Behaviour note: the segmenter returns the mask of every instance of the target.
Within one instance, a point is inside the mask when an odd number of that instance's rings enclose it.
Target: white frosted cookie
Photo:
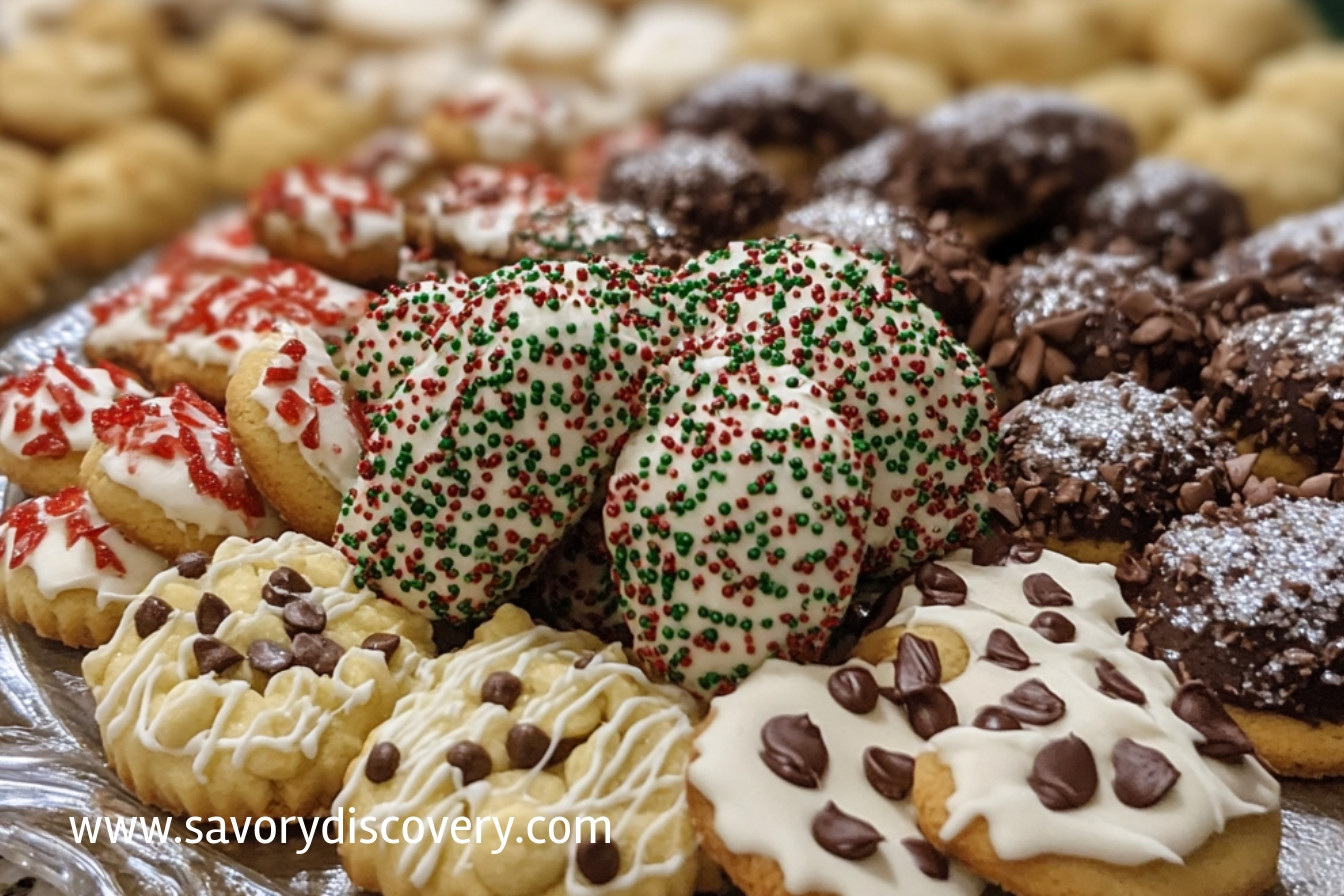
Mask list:
[[[598,77],[610,89],[632,92],[647,110],[659,109],[711,76],[729,67],[734,60],[738,27],[736,18],[730,11],[684,0],[664,0],[640,5],[625,17],[598,63]]]
[[[555,92],[506,70],[488,70],[477,73],[450,97],[438,103],[421,121],[421,130],[432,146],[439,161],[447,166],[477,162],[499,164],[530,162],[540,164],[548,161],[557,148],[565,144],[572,129],[572,110]]]
[[[610,12],[588,0],[510,0],[490,23],[485,38],[485,45],[494,56],[513,68],[551,75],[585,75],[611,38],[613,23]]]
[[[72,363],[60,349],[55,357],[22,374],[17,374],[0,381],[0,473],[31,495],[51,494],[78,483],[80,463],[94,441],[92,412],[109,406],[125,393],[148,398],[149,394],[123,370],[111,365],[87,366]]]
[[[112,362],[126,367],[147,378],[171,326],[184,314],[198,294],[212,283],[214,275],[197,271],[194,265],[172,265],[112,290],[95,294],[89,305],[92,324],[84,344],[85,353],[91,360]]]
[[[507,605],[479,629],[467,647],[423,665],[414,693],[399,702],[393,716],[369,735],[332,808],[334,816],[418,818],[451,826],[465,817],[494,816],[500,828],[487,823],[464,843],[451,840],[346,842],[339,849],[354,884],[392,896],[505,896],[564,893],[573,896],[690,896],[696,889],[699,851],[686,806],[685,769],[698,710],[691,699],[673,688],[651,684],[619,648],[582,633],[562,633],[533,624],[524,612]],[[525,826],[535,817],[569,821],[568,842],[530,843]],[[583,824],[580,818],[606,818],[606,829]]]
[[[330,25],[357,41],[396,45],[425,43],[445,40],[470,38],[480,27],[487,15],[489,6],[486,0],[403,0],[390,4],[376,0],[328,0],[325,6],[325,18]]]
[[[71,487],[47,497],[30,499],[9,509],[0,519],[0,606],[13,620],[30,625],[40,636],[60,641],[71,647],[94,647],[107,641],[116,629],[126,605],[167,563],[159,554],[127,539],[99,514],[82,489]]]
[[[156,260],[155,267],[156,272],[241,273],[271,259],[266,249],[258,243],[244,210],[235,208],[210,217],[176,238],[165,247]]]
[[[304,816],[325,814],[366,734],[390,715],[421,658],[434,653],[428,623],[353,585],[352,569],[335,551],[294,532],[273,540],[224,542],[212,557],[194,554],[154,579],[127,612],[111,641],[86,657],[82,668],[97,705],[95,714],[110,766],[142,801],[180,814],[234,816]]]

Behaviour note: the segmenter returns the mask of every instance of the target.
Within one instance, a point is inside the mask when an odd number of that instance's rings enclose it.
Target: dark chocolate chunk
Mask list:
[[[249,646],[246,657],[250,665],[257,671],[267,675],[273,675],[291,667],[295,662],[295,657],[291,651],[278,643],[267,639],[259,639]]]
[[[860,715],[869,713],[876,707],[878,698],[878,685],[872,674],[866,669],[854,667],[839,669],[828,678],[828,692],[846,710]]]
[[[244,656],[225,643],[209,636],[199,636],[193,642],[192,647],[200,676],[224,672],[243,660]]]
[[[933,686],[906,694],[904,703],[912,729],[922,738],[926,740],[938,733],[958,724],[957,709],[951,698],[941,687]]]
[[[991,530],[975,542],[972,547],[972,564],[978,566],[1001,566],[1006,564],[1011,552],[1011,543],[1004,535],[996,530]]]
[[[1055,611],[1046,610],[1038,614],[1030,623],[1030,627],[1044,638],[1054,643],[1068,643],[1073,641],[1076,635],[1076,627],[1068,618]]]
[[[206,591],[199,600],[195,613],[195,617],[198,630],[201,634],[210,635],[215,634],[222,623],[231,613],[230,607],[216,594]]]
[[[884,838],[871,824],[841,811],[832,800],[812,819],[812,831],[815,841],[828,852],[841,858],[852,860],[860,860],[872,855]]]
[[[610,882],[619,874],[621,859],[619,850],[616,845],[606,841],[584,841],[577,844],[575,850],[575,862],[581,874],[590,882],[599,886]]]
[[[1198,752],[1208,757],[1225,761],[1233,761],[1243,756],[1255,753],[1254,745],[1246,734],[1229,715],[1216,694],[1204,682],[1192,681],[1182,685],[1171,705],[1174,714],[1204,736],[1204,742],[1196,745]]]
[[[194,580],[202,577],[207,570],[212,558],[210,554],[204,552],[196,551],[182,554],[175,560],[175,566],[178,574],[185,578]]]
[[[958,606],[965,602],[968,591],[965,581],[952,569],[937,563],[929,562],[920,566],[915,575],[915,585],[923,597],[922,605]]]
[[[1103,693],[1114,698],[1141,705],[1146,705],[1146,698],[1143,692],[1138,686],[1122,673],[1109,661],[1103,658],[1097,661],[1096,671],[1099,682],[1099,690]]]
[[[993,731],[1021,730],[1022,724],[1011,711],[999,706],[988,706],[981,709],[974,718],[972,725],[981,729]]]
[[[779,777],[798,786],[811,789],[818,787],[828,767],[829,754],[821,733],[806,714],[775,716],[765,723],[761,731],[763,748],[760,755],[765,764]]]
[[[272,572],[262,589],[263,600],[270,605],[281,607],[312,590],[312,586],[302,575],[292,568],[282,566]]]
[[[457,768],[461,771],[463,787],[489,776],[493,769],[493,764],[490,756],[483,746],[472,741],[462,741],[455,744],[447,750],[445,758],[448,764]]]
[[[1142,559],[1126,552],[1116,570],[1115,577],[1124,590],[1139,588],[1147,584],[1151,579],[1151,569]]]
[[[1029,657],[1014,638],[1006,631],[1002,629],[994,629],[988,637],[984,658],[988,661],[1005,668],[1015,671],[1023,671],[1032,664]]]
[[[376,784],[385,782],[393,777],[398,769],[401,757],[399,749],[391,742],[384,741],[376,744],[372,747],[365,764],[365,775],[368,780]]]
[[[1071,606],[1073,602],[1072,595],[1047,573],[1036,573],[1026,578],[1023,583],[1023,589],[1025,597],[1030,604],[1037,607],[1050,607]]]
[[[298,633],[305,632],[316,634],[320,633],[326,628],[327,618],[325,610],[321,607],[307,600],[299,599],[289,602],[283,607],[282,618],[286,633],[292,637]]]
[[[567,737],[559,740],[546,763],[548,767],[560,764],[566,761],[575,749],[586,741],[586,737]]]
[[[937,880],[948,880],[950,868],[947,858],[925,839],[916,837],[903,839],[901,843],[910,853],[917,868],[927,877]]]
[[[1160,751],[1139,744],[1128,737],[1117,742],[1112,754],[1112,761],[1116,774],[1112,789],[1122,803],[1133,808],[1145,808],[1156,804],[1176,783],[1181,774]]]
[[[142,639],[147,638],[162,627],[170,617],[173,611],[169,604],[157,596],[150,596],[141,601],[135,612],[134,621],[137,634]]]
[[[518,677],[507,671],[497,671],[490,674],[486,679],[481,688],[481,698],[483,702],[495,704],[502,706],[506,709],[512,709],[521,695],[523,687],[523,683]]]
[[[375,633],[366,637],[360,646],[364,649],[376,650],[382,653],[389,663],[399,647],[401,640],[400,636],[390,633]]]
[[[322,635],[303,632],[294,636],[292,640],[292,650],[297,664],[308,668],[320,675],[332,675],[345,650],[339,644]]]
[[[1002,698],[1001,702],[1005,709],[1020,721],[1026,724],[1039,725],[1048,725],[1063,717],[1066,709],[1064,701],[1051,691],[1045,683],[1038,679],[1031,679],[1019,685]]]
[[[514,768],[523,769],[534,768],[543,762],[551,745],[551,739],[547,733],[537,726],[527,723],[518,723],[511,728],[506,738],[506,751]]]
[[[941,662],[936,645],[932,642],[907,632],[901,636],[898,642],[898,653],[896,661],[896,688],[904,697],[923,688],[938,686],[941,681]]]
[[[887,750],[874,746],[867,749],[864,754],[863,760],[866,779],[876,792],[889,799],[902,801],[908,794],[913,782],[915,758],[907,754]]]
[[[1038,753],[1027,781],[1045,807],[1054,811],[1063,811],[1081,807],[1091,800],[1098,786],[1098,773],[1092,752],[1085,742],[1071,734],[1065,738],[1050,742]]]

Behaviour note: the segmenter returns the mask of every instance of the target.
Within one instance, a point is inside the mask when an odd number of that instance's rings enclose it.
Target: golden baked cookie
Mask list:
[[[945,76],[954,81],[960,78],[960,44],[964,39],[969,19],[977,13],[978,4],[970,0],[909,0],[904,2],[874,4],[862,27],[857,29],[856,38],[861,50],[920,62],[942,72]]]
[[[243,356],[228,385],[226,419],[244,465],[257,487],[291,526],[315,539],[330,542],[345,494],[355,482],[362,441],[345,399],[340,375],[329,361],[324,343],[310,330],[273,334]]]
[[[568,76],[582,78],[590,74],[599,54],[610,41],[614,25],[611,15],[601,7],[585,0],[523,0],[503,6],[486,29],[485,45],[495,57],[511,68],[544,76]]]
[[[1344,108],[1335,100],[1344,93],[1344,49],[1336,44],[1316,44],[1312,43],[1292,51],[1274,56],[1264,61],[1255,70],[1246,89],[1249,97],[1300,109],[1334,125],[1344,132]]]
[[[1123,36],[1104,9],[1089,2],[1059,2],[1055,0],[1024,0],[1009,4],[975,3],[968,12],[954,38],[956,68],[962,78],[974,84],[1009,82],[1023,84],[1054,84],[1066,82],[1119,60],[1124,53]]]
[[[1079,97],[1110,112],[1125,121],[1134,133],[1141,153],[1154,153],[1180,124],[1193,114],[1210,107],[1212,100],[1202,82],[1184,69],[1168,65],[1127,63],[1100,70],[1076,82],[1072,88]]]
[[[19,217],[36,218],[45,199],[49,163],[42,154],[17,141],[0,138],[0,214],[11,213]]]
[[[71,10],[65,24],[71,32],[93,40],[123,46],[133,51],[140,61],[148,60],[157,49],[168,41],[167,28],[162,12],[155,5],[131,0],[80,0]]]
[[[1185,68],[1203,80],[1215,94],[1226,95],[1240,90],[1260,60],[1319,34],[1321,29],[1308,4],[1290,0],[1169,0],[1157,8],[1149,33],[1149,52],[1155,61]]]
[[[1310,722],[1275,713],[1227,706],[1228,713],[1255,743],[1257,752],[1276,774],[1284,777],[1313,779],[1339,776],[1344,766],[1344,724],[1315,721]]]
[[[1289,486],[1299,485],[1317,473],[1316,464],[1309,456],[1290,453],[1283,448],[1272,445],[1257,448],[1255,435],[1243,437],[1237,441],[1237,448],[1243,454],[1258,454],[1251,473],[1261,479],[1272,479]]]
[[[160,109],[168,116],[199,134],[208,135],[229,105],[232,87],[228,70],[212,56],[193,47],[170,45],[155,51],[149,65],[149,74]]]
[[[40,308],[46,300],[45,280],[55,272],[56,263],[49,236],[26,217],[0,208],[0,326],[12,324]]]
[[[215,132],[213,169],[216,186],[229,193],[242,194],[258,185],[269,172],[306,159],[337,162],[378,123],[372,110],[351,101],[336,91],[308,81],[283,81],[250,97],[233,107],[219,122]]]
[[[423,656],[433,654],[429,623],[353,584],[350,567],[337,552],[294,532],[277,538],[251,543],[240,538],[227,540],[214,554],[179,558],[177,566],[154,579],[143,596],[131,604],[111,641],[86,657],[82,668],[96,702],[95,716],[110,766],[140,800],[176,813],[209,816],[308,816],[325,814],[366,734],[391,713]]]
[[[920,61],[870,51],[866,51],[850,58],[835,72],[881,101],[888,111],[901,117],[917,117],[953,96],[953,85],[943,71]]]
[[[210,34],[203,47],[205,55],[225,71],[232,95],[250,93],[279,80],[296,58],[300,48],[300,39],[293,29],[278,19],[258,11],[244,11],[229,16]]]
[[[0,609],[16,621],[31,626],[41,637],[57,640],[71,647],[95,647],[112,638],[127,603],[169,564],[159,554],[127,539],[98,514],[83,490],[73,486],[51,496],[30,499],[8,510],[0,519]]]
[[[850,23],[844,14],[846,3],[817,4],[808,0],[780,0],[754,6],[743,18],[738,33],[736,50],[738,57],[744,60],[768,60],[792,62],[804,67],[817,69],[835,66],[843,60],[850,48]]]
[[[379,47],[398,47],[430,43],[448,43],[471,40],[481,28],[491,11],[487,0],[400,0],[393,4],[375,0],[327,0],[324,11],[327,24],[339,34],[356,44]]]
[[[154,100],[134,52],[126,46],[94,40],[73,34],[37,37],[0,56],[0,129],[42,146],[59,148],[152,112]]]
[[[52,168],[48,213],[57,252],[64,265],[87,270],[102,270],[118,266],[191,224],[202,211],[210,194],[205,151],[189,133],[166,121],[131,123],[65,153]]]

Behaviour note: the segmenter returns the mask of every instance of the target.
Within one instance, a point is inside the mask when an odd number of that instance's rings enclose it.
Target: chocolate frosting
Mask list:
[[[1324,534],[1344,532],[1344,504],[1320,498],[1275,498],[1259,506],[1215,509],[1183,518],[1145,551],[1143,562],[1149,573],[1147,581],[1121,582],[1126,598],[1134,604],[1138,618],[1130,642],[1135,649],[1168,663],[1184,680],[1201,680],[1228,704],[1311,720],[1344,723],[1344,540]],[[1198,693],[1183,694],[1187,707],[1199,708]],[[1207,708],[1197,715],[1189,708],[1190,718],[1211,716]]]
[[[762,749],[760,756],[767,766],[780,778],[798,786],[813,789],[819,786],[829,764],[829,754],[819,728],[804,714],[776,716],[767,721],[761,731]]]
[[[890,128],[861,145],[835,158],[820,169],[813,185],[813,195],[820,197],[839,192],[864,191],[878,195],[883,195],[897,172],[907,138],[907,131],[903,128]]]
[[[517,221],[509,238],[508,256],[512,261],[527,258],[562,261],[583,259],[592,256],[621,259],[642,255],[650,264],[676,268],[690,256],[690,246],[679,234],[675,225],[658,212],[628,203],[609,203],[570,198],[524,215]]]

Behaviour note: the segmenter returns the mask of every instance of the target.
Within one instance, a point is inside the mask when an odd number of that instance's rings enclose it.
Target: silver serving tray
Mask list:
[[[243,843],[217,847],[137,841],[116,844],[76,845],[70,818],[163,818],[164,814],[145,806],[126,790],[105,765],[89,692],[79,671],[83,653],[37,637],[31,631],[0,616],[0,889],[20,872],[49,882],[55,892],[76,896],[348,896],[358,893],[341,869],[334,847],[318,843],[306,855],[296,855],[294,845]],[[1284,836],[1277,896],[1344,896],[1344,779],[1326,783],[1284,783]],[[77,357],[90,320],[83,302],[12,338],[0,351],[0,377],[29,368],[61,348]],[[21,497],[0,478],[8,507]]]

